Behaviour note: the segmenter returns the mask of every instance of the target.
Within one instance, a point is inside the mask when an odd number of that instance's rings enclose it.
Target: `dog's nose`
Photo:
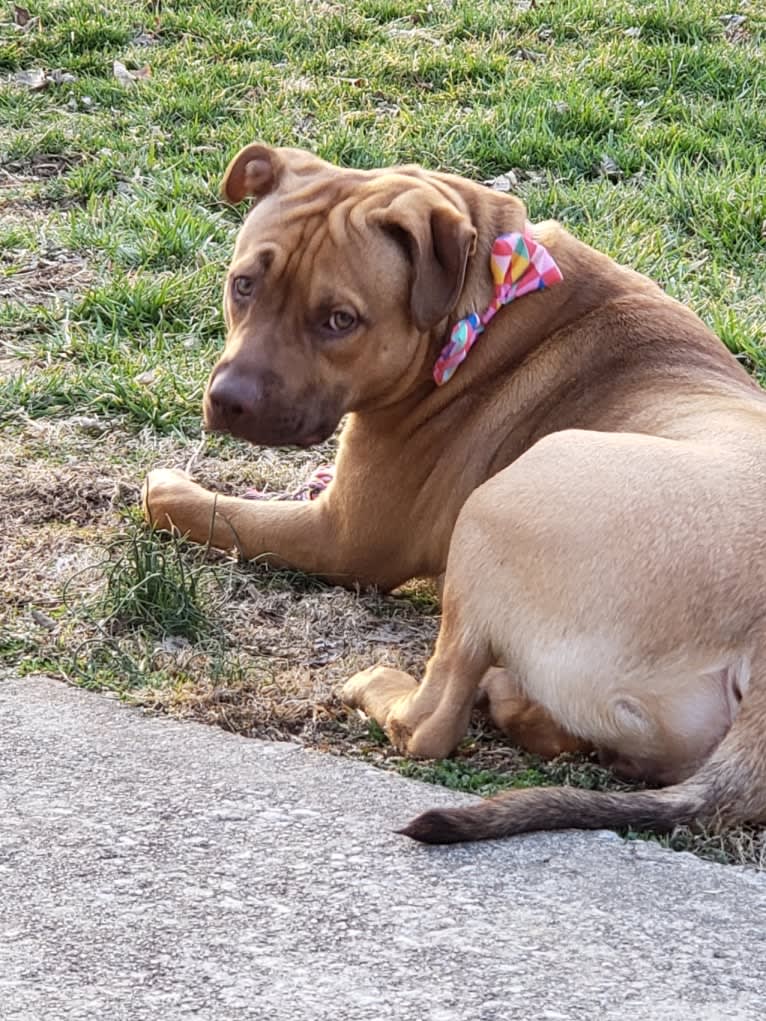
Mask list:
[[[258,396],[258,389],[250,379],[237,372],[224,370],[216,376],[209,389],[208,396],[214,411],[228,420],[250,416],[254,414]]]

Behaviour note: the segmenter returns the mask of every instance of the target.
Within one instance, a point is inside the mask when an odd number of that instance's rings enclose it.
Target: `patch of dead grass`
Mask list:
[[[30,367],[28,359],[22,359],[13,354],[7,353],[0,347],[0,379],[15,376],[28,371]]]
[[[84,292],[95,279],[95,275],[81,255],[62,249],[52,249],[43,255],[16,249],[0,252],[0,301],[12,301],[19,304],[40,305],[50,306],[72,298],[76,294]]]
[[[766,828],[742,827],[717,831],[710,829],[682,826],[676,828],[670,835],[660,838],[661,844],[677,851],[686,851],[708,860],[725,864],[737,864],[766,872]]]
[[[50,214],[50,207],[36,199],[25,197],[9,197],[8,192],[3,190],[3,183],[8,181],[0,175],[0,215],[5,225],[21,225],[26,226],[43,222]]]
[[[0,251],[0,302],[11,302],[19,305],[50,306],[69,300],[85,291],[96,277],[83,255],[44,241],[40,250],[35,252],[19,247],[7,247]],[[82,160],[79,156],[41,153],[13,160],[5,160],[0,167],[0,215],[5,227],[34,227],[37,234],[44,236],[46,223],[54,209],[59,210],[71,205],[71,201],[52,202],[38,194],[44,183],[65,173]]]
[[[244,444],[227,444],[222,447],[209,440],[189,456],[189,450],[179,451],[172,448],[156,465],[189,468],[195,480],[207,488],[229,495],[243,495],[249,487],[273,495],[291,493],[298,489],[319,465],[333,463],[337,450],[337,437],[332,438],[308,450],[295,449],[290,451],[248,447]]]
[[[36,153],[23,158],[5,160],[0,168],[0,190],[16,190],[57,177],[71,169],[82,161],[82,157],[75,154]]]
[[[37,461],[15,466],[4,460],[0,462],[0,519],[4,522],[6,535],[23,531],[28,534],[33,527],[55,522],[82,525],[95,525],[102,521],[113,507],[116,483],[114,476],[105,474],[101,466],[76,464],[64,466]]]
[[[104,553],[97,536],[92,530],[58,524],[46,524],[27,529],[18,529],[12,534],[5,533],[0,540],[0,594],[2,601],[0,608],[0,625],[6,612],[15,617],[18,608],[35,607],[47,610],[61,608],[63,601],[65,588],[72,579],[103,561]]]
[[[84,256],[54,244],[45,239],[46,223],[51,214],[51,208],[36,199],[22,196],[6,197],[0,190],[0,216],[5,227],[33,228],[42,241],[41,250],[33,251],[23,247],[6,247],[0,251],[0,302],[12,302],[20,305],[51,306],[71,299],[87,290],[96,277]]]
[[[76,481],[67,482],[67,471],[86,488],[100,485],[96,480],[109,478],[120,491],[116,500],[118,507],[137,502],[140,487],[147,472],[154,467],[189,469],[196,482],[216,491],[241,496],[250,486],[277,493],[295,490],[318,465],[334,461],[336,445],[334,438],[310,451],[256,450],[244,444],[208,439],[201,451],[199,443],[186,442],[175,436],[158,436],[147,428],[138,433],[100,417],[83,413],[54,419],[33,419],[20,415],[16,423],[0,435],[0,522],[14,516],[17,499],[23,504],[41,502],[37,494],[40,487],[46,487],[46,477],[56,472],[62,483],[51,495],[67,502],[67,495]],[[8,361],[26,371],[30,362],[9,354]]]
[[[281,573],[252,567],[238,568],[226,606],[226,635],[229,657],[221,671],[220,651],[201,652],[188,645],[162,650],[155,665],[176,683],[133,693],[139,702],[181,716],[217,724],[244,735],[300,739],[316,745],[327,723],[338,741],[347,732],[348,720],[339,731],[336,725],[348,715],[334,695],[341,683],[353,673],[379,661],[420,674],[433,646],[438,624],[436,616],[407,598],[321,587],[304,592]]]

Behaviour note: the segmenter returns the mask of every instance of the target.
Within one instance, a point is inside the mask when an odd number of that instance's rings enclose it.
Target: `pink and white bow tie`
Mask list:
[[[563,276],[555,261],[545,247],[528,236],[516,231],[498,237],[492,245],[490,265],[495,291],[493,299],[487,309],[480,315],[474,312],[457,322],[452,329],[449,341],[442,350],[433,369],[434,381],[440,386],[448,382],[460,364],[464,361],[473,345],[500,308],[525,294],[551,286],[561,281]]]

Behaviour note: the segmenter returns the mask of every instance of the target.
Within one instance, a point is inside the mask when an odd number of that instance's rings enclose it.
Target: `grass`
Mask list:
[[[113,629],[140,628],[157,637],[183,638],[195,642],[205,637],[217,608],[211,591],[214,574],[204,563],[194,563],[206,551],[196,548],[186,551],[183,541],[173,536],[160,541],[151,531],[147,534],[132,531],[115,537],[107,548],[107,561],[98,568],[103,573],[104,585],[96,606],[105,614],[104,621]]]
[[[402,761],[377,729],[340,706],[334,692],[348,674],[379,659],[418,672],[430,649],[439,619],[429,587],[414,584],[394,598],[343,592],[302,577],[242,564],[146,533],[136,520],[138,486],[148,467],[194,461],[198,480],[224,491],[295,489],[313,467],[333,457],[334,442],[309,452],[250,450],[222,438],[200,444],[200,399],[208,369],[221,344],[220,284],[242,212],[226,208],[216,194],[230,155],[251,139],[304,146],[345,165],[368,166],[411,161],[485,180],[512,170],[533,219],[556,216],[582,239],[655,278],[703,317],[760,380],[766,383],[766,22],[762,4],[694,0],[517,2],[409,0],[159,3],[30,0],[31,25],[17,26],[9,3],[0,10],[0,658],[19,670],[45,670],[89,687],[109,688],[146,705],[261,736],[288,737],[459,789],[488,793],[522,784],[569,782],[589,786],[615,782],[588,762],[542,764],[505,745],[478,718],[454,761],[426,764]],[[724,837],[677,832],[670,845],[764,867],[764,835],[743,830]],[[150,75],[125,86],[112,73],[115,59],[134,71],[149,65]],[[47,73],[47,87],[31,92],[15,75],[37,69]]]

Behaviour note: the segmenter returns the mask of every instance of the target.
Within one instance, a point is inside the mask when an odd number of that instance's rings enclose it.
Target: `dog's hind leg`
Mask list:
[[[579,828],[592,829],[625,827],[666,831],[683,824],[701,824],[712,827],[745,823],[766,824],[766,626],[762,626],[760,637],[750,660],[751,680],[737,717],[717,748],[691,777],[664,789],[627,792],[602,792],[560,787],[519,790],[463,808],[430,810],[413,820],[400,832],[425,843],[448,843],[505,837],[535,830]]]
[[[491,653],[488,643],[479,635],[460,625],[455,599],[450,598],[449,585],[445,590],[444,617],[436,646],[421,683],[409,674],[382,666],[376,666],[355,675],[343,686],[341,697],[349,706],[362,709],[382,726],[395,746],[404,753],[422,758],[441,758],[450,755],[465,733],[484,673],[491,664]]]
[[[513,744],[533,754],[546,758],[552,758],[565,753],[590,753],[593,749],[592,744],[571,734],[558,724],[544,707],[527,696],[508,670],[493,666],[486,673],[481,684],[479,708],[486,712],[493,724],[509,738]]]

